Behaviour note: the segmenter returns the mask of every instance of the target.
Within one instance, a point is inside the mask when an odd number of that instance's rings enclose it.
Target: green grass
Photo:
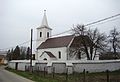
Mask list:
[[[59,81],[49,78],[41,77],[33,73],[21,71],[13,70],[15,69],[5,68],[7,70],[15,73],[28,79],[32,80],[36,82],[57,82]]]
[[[76,73],[69,75],[68,76],[68,80],[66,80],[66,74],[56,74],[55,73],[54,78],[53,78],[52,74],[46,74],[44,78],[44,73],[42,72],[37,73],[39,72],[37,72],[33,73],[21,71],[14,70],[9,68],[6,68],[6,70],[8,70],[24,77],[32,80],[36,82],[83,82],[84,76],[84,74],[82,73]],[[106,81],[107,79],[106,72],[100,72],[96,73],[86,73],[86,77],[84,78],[86,78],[86,82],[108,82]],[[115,70],[117,71],[109,72],[110,79],[110,82],[120,82],[120,70]]]

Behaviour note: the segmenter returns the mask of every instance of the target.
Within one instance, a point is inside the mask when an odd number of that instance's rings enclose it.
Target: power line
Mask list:
[[[112,19],[111,19],[104,22],[101,22],[97,24],[89,26],[92,27],[98,25],[99,25],[109,22],[114,21],[120,19],[120,17]]]
[[[101,19],[97,21],[89,23],[83,26],[88,26],[93,25],[97,23],[105,21],[113,18],[116,17],[120,16],[120,13],[115,15],[102,19]],[[67,30],[63,32],[53,35],[51,36],[55,36],[59,35],[72,31],[71,29],[69,30]],[[109,21],[108,20],[108,22],[109,22]]]
[[[101,19],[97,21],[89,23],[83,26],[88,26],[93,25],[97,23],[105,21],[116,17],[120,16],[120,14],[117,14],[103,19]],[[70,30],[67,30],[63,32],[57,34],[51,35],[53,36],[57,36],[68,32],[72,31],[72,29],[68,29]],[[19,46],[30,42],[30,40],[25,42],[24,42],[20,44],[18,44]],[[10,47],[2,49],[0,49],[0,50],[11,49],[9,48],[14,48],[15,46],[14,47]],[[35,41],[37,40],[32,40]],[[108,22],[109,22],[109,21],[108,20]]]
[[[94,24],[104,21],[108,20],[112,18],[120,16],[120,14],[117,14],[103,19],[101,19],[100,20],[90,23],[86,24],[85,26],[93,25]]]

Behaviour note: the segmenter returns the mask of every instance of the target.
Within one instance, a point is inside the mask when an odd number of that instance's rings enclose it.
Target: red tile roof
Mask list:
[[[40,45],[37,49],[39,49],[52,48],[63,47],[67,47],[70,43],[72,39],[74,36],[72,35],[68,35],[70,36],[65,36],[52,38],[47,39],[47,40]]]

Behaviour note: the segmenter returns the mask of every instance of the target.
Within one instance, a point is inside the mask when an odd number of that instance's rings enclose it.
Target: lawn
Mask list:
[[[14,70],[9,68],[6,68],[6,70],[13,72],[24,77],[32,80],[36,82],[107,82],[107,74],[106,72],[94,73],[85,73],[87,74],[81,73],[75,73],[70,75],[64,74],[53,74],[55,75],[51,74],[47,74],[43,72],[38,72],[38,71],[33,73],[21,71]],[[109,77],[108,75],[109,79],[109,82],[120,82],[120,70],[116,70],[118,71],[109,72]]]

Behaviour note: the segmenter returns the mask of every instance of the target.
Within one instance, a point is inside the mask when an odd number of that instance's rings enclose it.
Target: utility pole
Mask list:
[[[33,42],[32,38],[33,34],[33,29],[31,29],[31,42],[30,46],[31,46],[30,59],[30,71],[32,71],[32,40]]]

